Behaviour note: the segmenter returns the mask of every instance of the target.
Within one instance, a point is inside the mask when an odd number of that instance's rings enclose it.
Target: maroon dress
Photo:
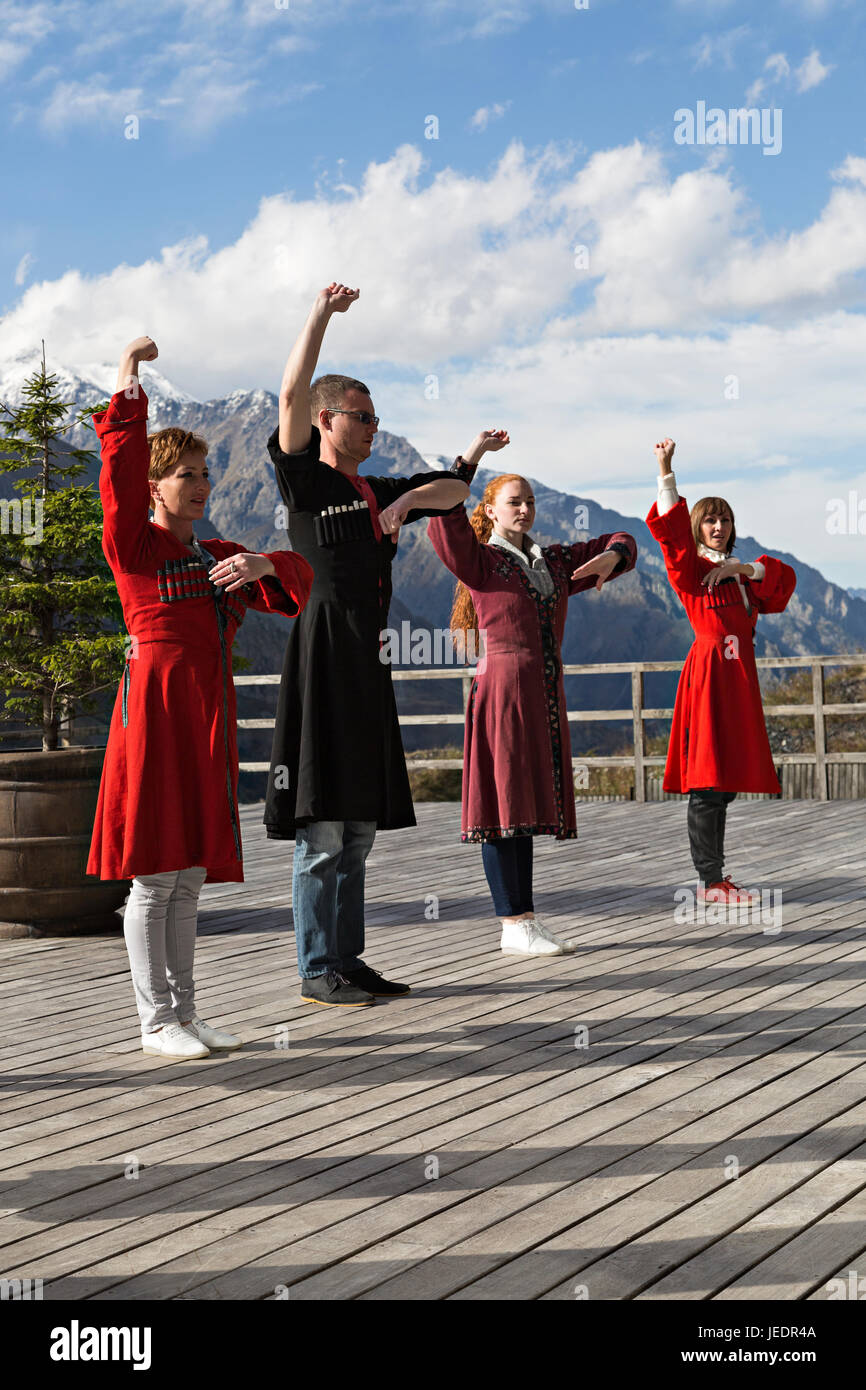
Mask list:
[[[482,631],[486,631],[486,662],[473,681],[466,714],[462,800],[462,841],[483,842],[521,835],[554,835],[558,840],[577,837],[570,740],[560,653],[569,597],[596,584],[597,575],[571,580],[573,571],[617,542],[628,547],[629,554],[621,573],[634,568],[637,547],[631,535],[619,532],[583,543],[559,544],[542,548],[555,587],[547,598],[533,586],[521,561],[497,545],[480,544],[463,507],[428,522],[428,535],[443,564],[469,589]]]

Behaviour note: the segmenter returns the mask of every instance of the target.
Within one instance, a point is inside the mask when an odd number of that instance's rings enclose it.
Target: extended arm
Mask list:
[[[480,431],[464,456],[459,456],[448,475],[405,493],[381,513],[379,519],[383,530],[395,534],[406,519],[409,512],[420,509],[429,510],[450,509],[465,501],[469,495],[471,482],[481,457],[486,452],[501,449],[510,442],[506,430]]]
[[[279,445],[284,454],[297,454],[305,450],[310,441],[312,432],[310,387],[316,367],[325,331],[333,313],[344,312],[361,292],[333,282],[318,294],[305,324],[288,357],[279,392]]]
[[[627,533],[610,533],[584,543],[576,543],[571,546],[571,563],[576,566],[571,576],[569,586],[569,597],[592,586],[600,590],[608,580],[634,568],[636,562],[637,548],[633,537]]]

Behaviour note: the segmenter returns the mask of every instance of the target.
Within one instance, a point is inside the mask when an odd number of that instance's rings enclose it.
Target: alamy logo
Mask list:
[[[404,619],[399,630],[388,628],[380,631],[380,663],[387,665],[413,666],[474,665],[480,675],[486,670],[486,630],[464,632],[459,628],[452,634],[451,629],[412,629],[410,622]]]
[[[706,901],[698,891],[685,887],[674,889],[674,920],[676,924],[723,925],[762,925],[765,935],[775,935],[781,931],[782,904],[782,889],[762,889],[751,894],[742,892],[738,898],[722,901]]]
[[[777,155],[782,149],[782,108],[740,108],[725,110],[721,108],[707,108],[706,101],[699,100],[695,112],[688,108],[680,108],[675,113],[674,141],[679,144],[733,145],[738,144],[761,144],[763,156]]]
[[[23,535],[25,544],[30,545],[40,543],[43,538],[43,526],[44,504],[43,499],[39,498],[32,502],[30,498],[0,499],[0,532],[4,535]]]
[[[39,1278],[0,1278],[0,1301],[18,1301],[43,1300],[43,1280]]]
[[[57,1326],[51,1332],[50,1358],[57,1361],[132,1361],[134,1370],[148,1370],[151,1365],[151,1329],[147,1327],[81,1327],[78,1320],[73,1319],[69,1327]]]

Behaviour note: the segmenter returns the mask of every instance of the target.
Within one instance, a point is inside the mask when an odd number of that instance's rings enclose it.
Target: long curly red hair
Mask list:
[[[527,480],[520,475],[512,474],[502,474],[491,479],[486,486],[481,500],[469,517],[469,522],[481,544],[487,544],[493,529],[493,520],[486,515],[485,506],[494,504],[499,491],[504,485],[513,483],[526,484]],[[478,635],[479,628],[477,614],[469,591],[460,580],[456,587],[450,622],[450,628],[455,645],[467,641],[469,631]],[[465,634],[458,638],[457,633]]]

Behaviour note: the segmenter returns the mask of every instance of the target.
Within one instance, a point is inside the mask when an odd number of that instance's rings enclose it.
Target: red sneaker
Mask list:
[[[746,904],[760,903],[761,897],[759,892],[742,888],[732,882],[730,876],[726,876],[722,881],[710,884],[705,888],[700,884],[697,893],[698,902]]]

